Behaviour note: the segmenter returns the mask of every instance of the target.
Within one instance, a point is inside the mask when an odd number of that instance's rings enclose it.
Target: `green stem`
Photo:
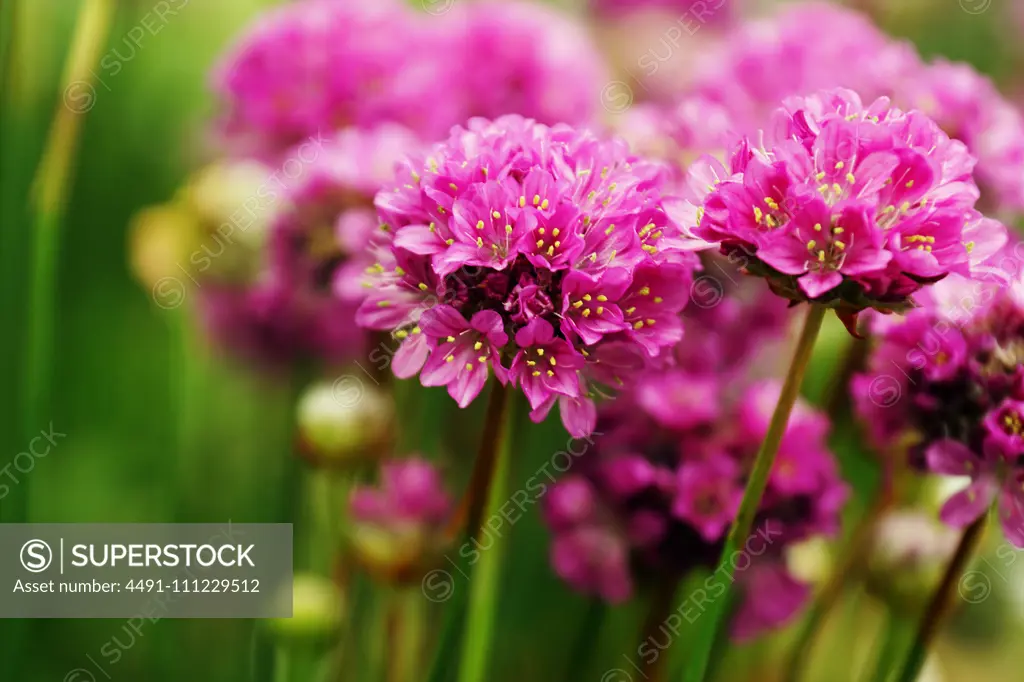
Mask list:
[[[400,630],[399,634],[400,640],[396,651],[392,652],[396,659],[394,682],[418,682],[422,668],[425,637],[426,609],[427,603],[419,586],[403,589],[396,597],[399,601],[400,616],[399,625]]]
[[[506,535],[495,534],[487,548],[476,545],[479,556],[473,569],[462,646],[462,652],[458,678],[459,682],[482,682],[488,678],[487,665],[494,637],[502,563],[506,548]],[[486,499],[486,512],[488,516],[497,515],[508,497],[510,465],[515,401],[506,395],[510,389],[501,387],[495,382],[492,391],[491,404],[499,404],[500,426],[491,445],[485,443],[481,453],[489,450],[496,451],[492,480],[484,489],[489,489]],[[483,518],[471,514],[470,534],[474,536],[473,529],[479,529]]]
[[[276,647],[274,659],[274,682],[290,682],[291,676],[291,654],[287,645],[281,644]]]
[[[568,660],[568,667],[561,679],[584,679],[588,672],[588,665],[599,642],[601,630],[605,622],[608,611],[608,605],[604,600],[595,597],[590,599]]]
[[[912,631],[906,620],[902,618],[890,609],[886,615],[886,624],[875,657],[875,667],[869,682],[886,682],[893,672],[900,652]]]
[[[704,679],[714,643],[724,620],[728,601],[725,597],[733,580],[734,568],[733,557],[741,551],[751,532],[755,516],[766,488],[769,476],[791,413],[799,394],[816,339],[821,328],[827,309],[817,304],[811,304],[765,438],[756,457],[739,509],[729,532],[715,574],[724,576],[727,591],[709,606],[704,624],[698,631],[688,658],[683,677],[685,682],[700,682]]]
[[[950,609],[957,584],[964,570],[968,565],[983,536],[987,515],[983,515],[966,529],[954,554],[918,626],[913,642],[905,660],[898,678],[899,682],[913,682],[917,679],[925,660],[928,649],[943,625]]]
[[[26,439],[48,424],[52,415],[52,386],[57,267],[61,223],[65,213],[72,163],[77,147],[83,113],[72,112],[61,98],[54,116],[33,188],[34,208],[28,319],[25,342],[26,364],[23,388],[22,436]],[[66,59],[61,89],[62,93],[78,81],[91,82],[91,71],[105,42],[114,9],[111,0],[88,0],[81,5],[71,48]],[[23,481],[0,505],[0,519],[6,522],[23,522],[27,520],[27,481]]]
[[[497,380],[493,380],[480,444],[467,490],[462,499],[458,510],[454,516],[448,530],[449,537],[460,538],[464,535],[475,539],[480,531],[485,505],[489,498],[489,491],[495,476],[495,470],[498,451],[502,445],[501,434],[504,422],[508,417],[509,390],[499,385]]]

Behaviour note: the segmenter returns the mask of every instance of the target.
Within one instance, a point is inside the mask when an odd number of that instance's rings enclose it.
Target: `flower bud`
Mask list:
[[[285,639],[315,640],[326,639],[336,632],[342,621],[344,596],[341,590],[329,579],[311,573],[300,573],[294,577],[292,590],[293,614],[291,618],[282,618],[268,619],[268,627],[276,635]]]
[[[933,591],[958,543],[958,533],[927,514],[909,511],[896,511],[888,514],[881,519],[876,530],[874,545],[868,565],[867,588],[872,593],[895,608],[915,612],[921,609]]]
[[[223,281],[238,283],[250,283],[262,269],[265,246],[271,223],[278,213],[274,204],[277,195],[270,184],[271,171],[257,161],[219,162],[201,169],[194,174],[181,192],[183,201],[193,213],[199,229],[198,246],[201,261],[207,263],[204,275]]]
[[[389,396],[351,375],[346,375],[331,383],[325,381],[317,382],[306,389],[299,402],[297,414],[301,452],[318,465],[337,466],[373,457],[386,449],[393,423],[393,406]]]
[[[132,274],[143,287],[150,290],[165,278],[174,276],[178,271],[178,264],[185,260],[194,241],[195,228],[195,218],[187,208],[172,202],[142,209],[133,217],[129,233],[129,257]]]
[[[354,489],[350,504],[351,526],[350,539],[356,557],[370,573],[383,582],[396,583],[416,582],[440,560],[448,544],[445,529],[451,506],[450,498],[443,488],[441,477],[433,465],[421,459],[413,458],[398,462],[390,462],[383,465],[380,486],[373,488],[366,486]]]

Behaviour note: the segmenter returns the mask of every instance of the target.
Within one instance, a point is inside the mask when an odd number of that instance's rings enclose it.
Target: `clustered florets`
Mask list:
[[[1024,352],[1024,288],[1019,281],[1008,289],[995,284],[971,288],[962,280],[952,279],[937,286],[905,319],[879,325],[879,344],[870,359],[867,371],[855,378],[852,388],[858,411],[868,426],[871,439],[891,457],[899,456],[895,449],[910,445],[910,463],[937,474],[970,477],[972,483],[947,501],[940,515],[947,524],[962,528],[979,517],[996,501],[1003,528],[1011,543],[1024,548]]]
[[[634,582],[657,577],[670,580],[699,567],[715,567],[741,498],[747,473],[765,432],[780,389],[776,383],[752,381],[761,348],[730,343],[735,354],[717,363],[713,355],[697,359],[704,349],[743,330],[763,342],[780,336],[782,315],[761,320],[758,328],[728,323],[731,316],[691,307],[686,313],[687,337],[675,349],[678,367],[644,374],[633,388],[600,410],[599,437],[574,465],[572,472],[558,481],[545,500],[546,517],[554,535],[550,556],[556,572],[576,589],[616,603],[632,596]],[[762,533],[750,542],[752,562],[737,576],[744,598],[733,624],[733,635],[741,640],[778,627],[794,615],[809,597],[810,588],[787,571],[784,549],[795,542],[838,530],[839,512],[848,493],[824,441],[829,427],[828,418],[801,402],[791,418],[755,526]],[[775,297],[766,291],[753,300],[770,305]]]
[[[427,158],[404,162],[397,186],[378,195],[377,205],[389,242],[378,250],[379,261],[367,269],[364,284],[370,290],[356,320],[365,327],[390,331],[403,342],[392,363],[398,377],[420,374],[423,385],[445,385],[462,407],[478,396],[491,369],[499,381],[521,387],[539,421],[558,400],[567,429],[576,436],[593,430],[596,384],[617,385],[683,336],[678,314],[687,301],[692,272],[697,262],[679,226],[666,213],[661,189],[664,168],[630,155],[624,142],[607,142],[565,126],[548,127],[515,115],[492,122],[475,118],[466,129],[458,129]]]
[[[729,169],[708,156],[690,171],[695,177],[710,178],[702,204],[697,208],[695,236],[719,245],[724,253],[745,258],[747,271],[766,277],[777,294],[795,301],[811,300],[854,312],[871,307],[886,310],[906,308],[913,292],[954,272],[969,277],[1006,241],[1005,228],[973,210],[979,194],[971,175],[975,163],[962,143],[951,140],[923,113],[892,108],[885,97],[865,107],[855,93],[844,89],[788,100],[759,141],[744,139],[732,152]]]

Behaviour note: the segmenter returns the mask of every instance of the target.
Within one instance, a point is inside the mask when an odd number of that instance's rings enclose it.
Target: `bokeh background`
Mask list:
[[[296,520],[297,568],[325,571],[312,544],[323,520],[297,510],[285,494],[286,460],[292,456],[292,378],[260,375],[215,354],[189,320],[189,303],[167,310],[138,282],[131,271],[131,220],[141,208],[168,200],[190,171],[209,159],[207,125],[216,107],[207,86],[209,68],[229,43],[272,0],[179,0],[160,31],[134,45],[125,38],[154,7],[154,0],[118,0],[104,55],[116,49],[121,68],[104,70],[94,90],[63,91],[62,80],[81,0],[0,0],[2,88],[0,133],[0,468],[9,464],[35,431],[51,428],[67,436],[14,482],[0,509],[25,504],[29,520],[40,522],[250,522]],[[240,620],[148,622],[136,633],[117,620],[4,621],[5,656],[0,659],[0,681],[9,682],[116,680],[232,682],[252,679],[252,654],[266,624]],[[502,592],[492,678],[563,680],[579,634],[595,616],[591,603],[565,589],[548,568],[547,536],[535,508],[515,527]],[[25,425],[22,386],[28,379],[25,333],[32,313],[29,291],[33,185],[53,119],[70,109],[82,126],[73,159],[56,271],[52,393],[39,424]],[[996,79],[1008,97],[1024,94],[1024,49],[1010,15],[1019,0],[877,0],[858,3],[892,33],[913,39],[924,54],[966,61]],[[963,600],[927,672],[936,680],[1018,679],[1024,666],[1024,562],[993,536],[981,573],[990,590]],[[846,680],[870,654],[882,623],[880,602],[858,591],[845,596],[817,647],[809,679]],[[294,680],[334,679],[337,669],[379,646],[363,597],[344,594],[345,611],[356,614],[333,642],[296,643]],[[633,636],[644,612],[642,600],[615,613],[591,634],[598,644],[584,679],[599,679],[635,647]],[[792,631],[733,651],[718,671],[722,679],[766,679],[792,639]],[[851,425],[839,424],[833,442],[857,495],[848,514],[859,515],[879,478]],[[449,434],[442,454],[455,482],[471,454],[481,415],[450,410],[438,414],[438,428]],[[518,485],[566,443],[557,418],[539,428],[523,429],[512,485]],[[822,401],[830,390],[828,373],[852,342],[836,324],[820,344],[806,394]],[[100,651],[112,646],[122,653],[114,663]],[[562,2],[573,12],[583,3]],[[751,11],[771,10],[764,1]]]

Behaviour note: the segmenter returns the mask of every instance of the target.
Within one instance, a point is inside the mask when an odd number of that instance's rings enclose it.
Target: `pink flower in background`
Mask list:
[[[678,313],[686,303],[696,257],[686,249],[685,236],[664,211],[662,189],[666,176],[663,168],[630,155],[621,141],[606,142],[565,126],[547,127],[515,115],[492,121],[476,118],[423,158],[410,159],[400,167],[398,184],[377,194],[377,205],[388,240],[373,250],[378,259],[361,277],[369,292],[357,315],[360,326],[391,331],[402,343],[392,365],[398,377],[420,374],[424,385],[446,384],[452,396],[464,407],[482,391],[487,371],[523,390],[539,422],[558,401],[566,428],[578,437],[593,430],[593,397],[601,384],[619,385],[682,337]]]
[[[698,73],[695,84],[683,94],[697,94],[723,105],[737,125],[737,132],[751,135],[764,126],[770,115],[784,99],[824,89],[841,87],[855,90],[870,99],[887,95],[895,95],[903,82],[920,68],[920,59],[911,43],[890,38],[861,13],[832,4],[817,2],[804,2],[785,7],[773,16],[739,24],[718,43],[699,55],[694,67]]]
[[[516,114],[550,125],[561,123],[580,125],[596,123],[603,112],[601,105],[602,90],[610,80],[603,56],[584,25],[569,15],[542,3],[516,0],[487,0],[482,2],[458,2],[443,17],[441,32],[447,41],[444,53],[433,56],[443,61],[447,77],[434,99],[450,99],[460,105],[459,124],[473,117],[494,118],[507,114]]]
[[[426,20],[400,3],[378,1],[365,3],[311,0],[288,4],[264,14],[221,60],[212,76],[213,88],[223,102],[219,130],[233,153],[272,159],[301,141],[351,126],[375,126],[383,122],[403,123],[425,139],[439,137],[462,116],[450,99],[434,95],[444,76],[439,59],[422,59],[443,48]]]
[[[913,292],[954,272],[969,277],[982,276],[986,260],[1006,242],[1006,229],[992,220],[981,224],[973,207],[979,195],[971,174],[975,163],[962,143],[951,140],[922,112],[903,112],[882,98],[866,107],[852,90],[836,90],[788,100],[776,113],[759,146],[752,139],[741,142],[733,151],[731,176],[721,167],[715,174],[719,179],[696,212],[699,223],[693,233],[700,239],[719,243],[723,252],[749,258],[748,271],[767,278],[776,292],[794,301],[813,300],[857,311],[870,307],[885,309],[906,307]]]
[[[976,175],[983,190],[991,191],[991,196],[983,193],[984,202],[990,209],[1017,214],[1024,212],[1024,174],[1020,171],[1024,163],[1024,118],[1019,108],[1005,99],[989,79],[979,74],[969,65],[936,60],[907,83],[908,93],[901,93],[901,97],[934,118],[951,137],[963,141],[978,159]]]
[[[376,486],[362,485],[353,488],[349,504],[349,535],[356,558],[376,577],[388,582],[419,583],[424,573],[437,563],[448,544],[445,529],[452,507],[452,501],[446,490],[441,476],[433,464],[417,457],[383,463],[379,482]]]
[[[740,0],[590,0],[595,11],[613,20],[625,14],[647,11],[658,11],[670,13],[683,19],[689,18],[697,25],[705,24],[716,25],[726,24],[735,17]]]
[[[690,306],[684,313],[688,334],[672,351],[680,364],[645,373],[615,401],[601,407],[595,441],[574,463],[570,473],[556,482],[544,500],[545,518],[552,532],[551,560],[554,571],[573,588],[616,604],[629,599],[642,581],[681,576],[698,567],[714,568],[743,491],[748,470],[764,436],[779,393],[778,382],[755,380],[765,363],[755,351],[780,338],[785,315],[748,318],[729,323],[738,310],[755,310],[761,297],[773,304],[780,300],[767,292],[759,296],[750,291],[750,282],[743,282],[738,291],[726,276],[729,270],[710,268],[724,277],[723,290],[736,295],[738,308],[714,314],[714,306]],[[791,544],[818,535],[833,535],[839,531],[840,510],[849,492],[825,443],[830,424],[826,416],[801,401],[787,428],[776,467],[757,517],[757,532],[750,539],[752,563],[736,574],[742,604],[733,624],[734,639],[748,639],[786,624],[808,600],[811,590],[785,570],[785,549]],[[702,349],[720,344],[736,351],[719,363],[713,354],[701,363]]]
[[[986,207],[1000,212],[1017,213],[1024,211],[1024,174],[1018,172],[1024,159],[1024,119],[1019,109],[998,92],[991,82],[967,64],[954,64],[941,60],[927,64],[909,42],[897,40],[885,34],[863,14],[831,4],[808,2],[790,5],[771,17],[740,23],[715,45],[708,46],[695,60],[696,80],[675,95],[683,101],[697,96],[721,105],[740,134],[753,135],[764,126],[771,112],[786,98],[832,88],[849,88],[868,100],[887,95],[904,110],[918,109],[934,119],[949,136],[963,142],[978,162],[977,178],[982,187]]]
[[[869,358],[867,371],[855,377],[851,387],[858,415],[863,419],[876,446],[886,453],[909,446],[910,462],[921,471],[971,478],[969,486],[946,501],[941,513],[942,521],[956,527],[966,526],[995,505],[1007,538],[1016,546],[1024,548],[1024,468],[1021,464],[1024,445],[1024,289],[1018,276],[1009,288],[1000,283],[978,284],[953,276],[917,298],[918,306],[902,319],[875,323],[880,342]],[[998,262],[1018,268],[1019,263],[1006,248]]]
[[[381,466],[381,480],[378,487],[360,486],[353,490],[350,505],[351,517],[356,523],[371,524],[381,527],[401,527],[413,525],[436,528],[444,524],[451,509],[451,500],[444,488],[442,479],[433,465],[425,460],[414,457],[406,459],[387,462]]]
[[[347,129],[334,136],[290,154],[277,176],[268,171],[263,183],[251,188],[251,193],[237,210],[268,218],[269,228],[263,266],[246,280],[211,281],[201,285],[202,306],[210,331],[219,344],[233,353],[272,366],[283,366],[302,357],[332,362],[353,359],[365,349],[367,335],[354,324],[361,288],[345,288],[348,271],[362,272],[368,263],[364,252],[379,236],[379,223],[372,203],[375,192],[393,173],[394,164],[401,155],[420,144],[410,132],[398,126],[384,125],[372,130]]]

